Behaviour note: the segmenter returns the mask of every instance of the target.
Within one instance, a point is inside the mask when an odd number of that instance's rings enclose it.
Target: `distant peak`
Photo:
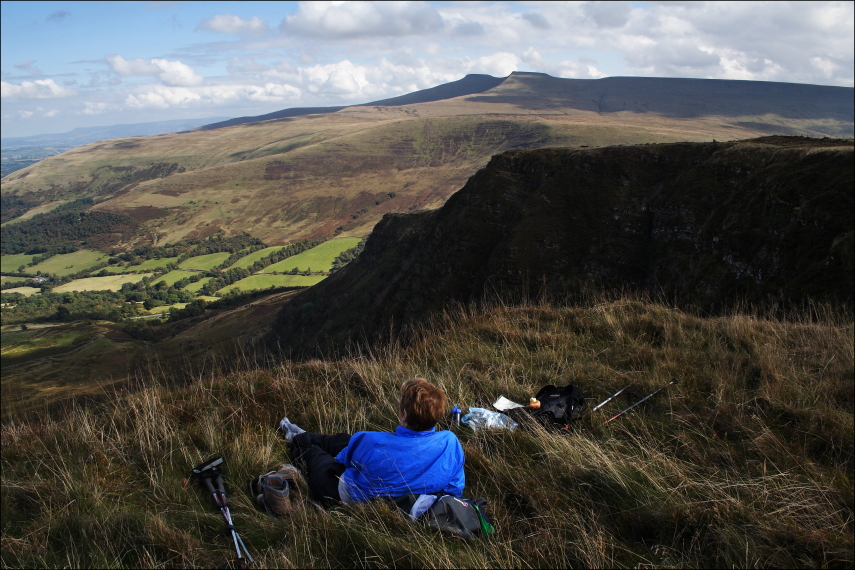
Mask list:
[[[507,78],[514,77],[518,77],[522,76],[527,77],[533,76],[538,77],[542,77],[555,78],[548,74],[540,72],[517,71],[513,71]]]

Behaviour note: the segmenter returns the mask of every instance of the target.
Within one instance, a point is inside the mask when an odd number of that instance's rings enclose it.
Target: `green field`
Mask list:
[[[79,272],[96,266],[106,260],[108,256],[102,252],[84,249],[73,253],[56,255],[34,266],[27,269],[27,273],[35,273],[40,270],[43,273],[50,273],[61,277]]]
[[[204,277],[196,282],[189,284],[182,289],[192,293],[198,292],[207,282],[211,280],[211,277]]]
[[[165,268],[168,264],[177,262],[178,258],[177,256],[175,257],[155,259],[151,259],[137,265],[126,267],[108,267],[107,270],[111,273],[123,273],[149,271],[154,269]]]
[[[0,281],[4,284],[14,284],[22,286],[26,283],[26,279],[18,277],[0,276]]]
[[[21,254],[15,254],[13,255],[4,255],[0,256],[0,270],[3,272],[16,272],[21,265],[26,265],[32,261],[33,255]],[[24,271],[29,272],[29,267]]]
[[[186,259],[178,265],[180,269],[199,270],[209,270],[223,263],[231,254],[227,252],[219,252],[190,258]]]
[[[39,288],[29,287],[18,287],[2,290],[2,293],[19,293],[28,296],[41,292]]]
[[[267,256],[274,252],[283,248],[283,246],[272,246],[252,253],[246,256],[241,258],[229,267],[247,268],[251,265],[262,258]]]
[[[116,291],[120,289],[124,283],[134,283],[138,282],[144,277],[150,277],[152,273],[138,274],[122,275],[99,277],[90,277],[81,279],[77,279],[65,284],[55,287],[52,291],[58,293],[77,291],[88,291],[105,290]]]
[[[197,273],[192,271],[173,270],[151,281],[153,286],[162,281],[165,281],[168,286],[172,285],[176,282],[182,279],[197,275]]]
[[[254,275],[236,282],[218,291],[218,293],[226,293],[232,289],[238,288],[241,291],[249,291],[261,289],[266,289],[272,286],[279,287],[311,286],[316,284],[324,279],[325,275],[311,275],[307,276],[299,275]]]
[[[323,243],[311,249],[267,267],[259,273],[286,272],[296,268],[302,271],[309,269],[316,271],[329,271],[335,258],[344,251],[354,247],[360,242],[360,238],[351,237],[333,239]]]
[[[167,312],[172,308],[182,309],[185,308],[188,303],[176,303],[172,305],[164,305],[152,308],[148,313],[155,314],[159,314]]]
[[[3,332],[2,355],[3,365],[9,365],[33,359],[65,352],[94,338],[90,331],[83,327],[70,326],[72,327],[59,327],[35,331]]]

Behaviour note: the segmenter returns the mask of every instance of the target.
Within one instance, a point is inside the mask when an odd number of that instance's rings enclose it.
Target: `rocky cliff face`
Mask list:
[[[281,344],[299,352],[398,330],[449,304],[498,295],[507,298],[567,293],[584,288],[630,288],[664,294],[682,304],[715,311],[736,303],[802,302],[809,299],[851,303],[853,299],[853,141],[768,137],[743,142],[648,145],[594,149],[551,149],[512,151],[497,155],[439,210],[424,213],[388,215],[377,225],[362,255],[345,269],[284,305],[272,336]]]

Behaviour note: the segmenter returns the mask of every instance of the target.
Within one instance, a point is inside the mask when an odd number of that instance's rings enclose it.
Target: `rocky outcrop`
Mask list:
[[[512,151],[497,155],[439,210],[423,213],[386,215],[374,230],[361,256],[341,271],[284,305],[271,338],[297,352],[398,331],[451,303],[495,296],[514,298],[573,292],[583,288],[630,288],[667,296],[678,303],[717,312],[736,303],[800,303],[810,299],[847,303],[853,301],[853,141],[768,136],[743,142],[648,145],[594,149],[551,149]]]

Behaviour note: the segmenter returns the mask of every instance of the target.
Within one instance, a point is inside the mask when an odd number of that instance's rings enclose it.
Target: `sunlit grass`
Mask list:
[[[235,555],[210,496],[184,484],[192,466],[216,453],[227,457],[225,477],[235,523],[261,567],[750,567],[847,567],[853,565],[853,326],[851,315],[812,317],[794,323],[743,315],[703,319],[642,301],[623,299],[580,307],[529,305],[459,310],[429,324],[410,346],[380,345],[363,355],[346,353],[303,363],[280,360],[244,365],[233,373],[199,372],[188,384],[172,385],[155,369],[140,378],[138,391],[116,395],[97,405],[73,405],[27,420],[6,420],[2,427],[2,558],[4,566],[144,567],[228,565]],[[559,434],[538,429],[475,434],[465,427],[458,432],[466,453],[466,497],[486,496],[497,535],[465,544],[412,523],[380,503],[321,512],[311,504],[278,522],[253,507],[245,481],[290,459],[286,444],[273,431],[284,414],[306,429],[329,433],[395,427],[396,398],[402,380],[421,375],[445,388],[451,402],[466,405],[501,394],[521,402],[547,383],[582,386],[591,405],[629,384],[625,395],[582,422],[579,431]],[[674,378],[680,382],[616,422],[589,435],[586,430]]]

